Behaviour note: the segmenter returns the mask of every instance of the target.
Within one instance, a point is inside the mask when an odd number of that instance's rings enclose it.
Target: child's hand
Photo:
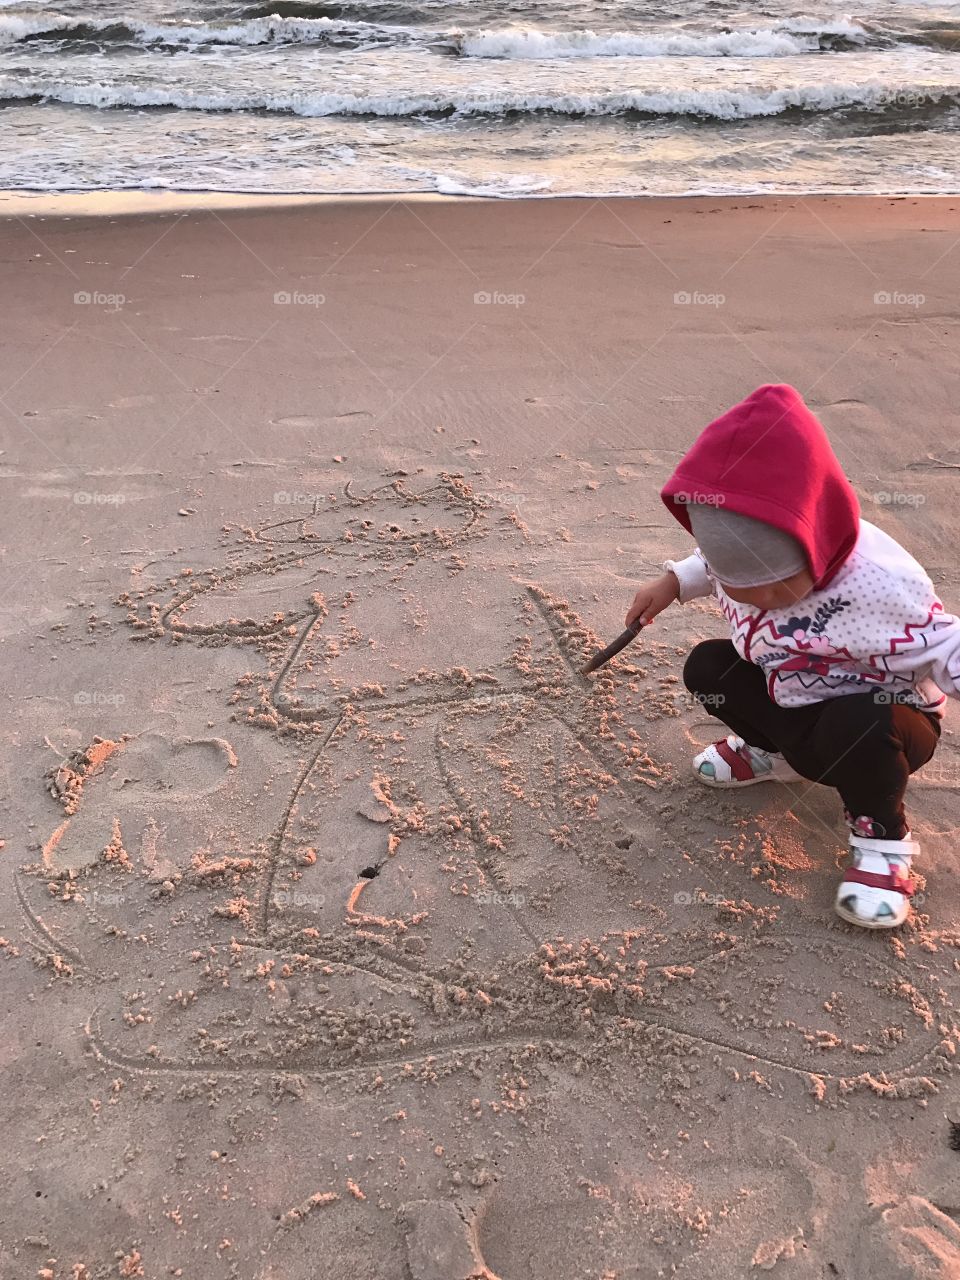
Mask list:
[[[626,626],[630,626],[639,619],[645,625],[671,604],[678,599],[680,594],[679,582],[674,572],[668,571],[659,577],[642,584],[636,594],[626,618]]]

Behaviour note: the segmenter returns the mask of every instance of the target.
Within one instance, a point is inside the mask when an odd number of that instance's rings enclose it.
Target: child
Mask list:
[[[710,787],[739,788],[766,780],[820,782],[838,790],[850,831],[852,862],[837,891],[836,910],[845,921],[870,928],[894,928],[909,916],[910,865],[919,850],[904,817],[907,777],[931,759],[939,739],[946,694],[960,696],[960,620],[944,610],[925,571],[896,541],[860,517],[858,503],[818,421],[790,385],[766,385],[706,427],[661,492],[667,508],[700,545],[687,559],[665,562],[663,576],[641,585],[626,620],[648,623],[673,600],[685,601],[715,593],[730,625],[731,640],[709,640],[694,647],[684,667],[685,686],[733,732],[693,758],[697,779]]]

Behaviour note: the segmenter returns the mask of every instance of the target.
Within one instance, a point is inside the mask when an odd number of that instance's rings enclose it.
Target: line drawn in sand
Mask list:
[[[249,531],[239,560],[120,599],[134,634],[162,645],[157,660],[174,660],[166,642],[255,646],[261,666],[240,679],[231,699],[234,721],[272,732],[290,781],[270,835],[260,835],[270,778],[259,788],[227,739],[143,734],[83,753],[55,794],[67,814],[47,842],[43,864],[20,875],[17,893],[42,955],[100,983],[125,960],[125,987],[143,997],[140,1009],[118,992],[87,1023],[88,1044],[103,1065],[150,1074],[301,1076],[336,1086],[349,1079],[441,1073],[507,1053],[569,1066],[653,1060],[689,1046],[727,1053],[806,1079],[864,1081],[877,1092],[936,1086],[910,1081],[924,1063],[936,1071],[953,1028],[949,999],[931,974],[906,961],[898,965],[790,905],[759,912],[747,901],[758,889],[743,866],[720,865],[673,834],[661,811],[674,794],[631,723],[655,688],[648,678],[581,677],[579,668],[598,643],[568,606],[531,578],[501,570],[527,553],[516,526],[456,477],[444,476],[415,493],[398,479],[360,495],[351,485],[305,514]],[[709,914],[686,892],[692,870],[716,892],[717,909]],[[840,991],[843,1016],[824,1014],[824,994]],[[859,995],[871,988],[871,1017],[858,1021]],[[172,996],[158,996],[158,968]]]

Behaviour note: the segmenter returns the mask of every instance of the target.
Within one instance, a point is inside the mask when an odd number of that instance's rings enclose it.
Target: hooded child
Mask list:
[[[666,605],[715,594],[730,628],[730,640],[708,640],[694,647],[684,666],[684,683],[701,704],[731,731],[692,760],[696,779],[708,787],[736,789],[766,781],[810,781],[836,789],[849,827],[850,863],[837,890],[835,910],[847,922],[869,928],[895,928],[909,917],[912,861],[921,853],[908,825],[904,801],[909,776],[929,761],[938,744],[947,695],[960,697],[960,619],[945,610],[924,568],[888,534],[860,517],[858,501],[817,419],[790,385],[765,385],[709,425],[699,436],[661,492],[666,507],[699,544],[691,556],[664,564],[664,575],[640,586],[626,621],[649,623]]]

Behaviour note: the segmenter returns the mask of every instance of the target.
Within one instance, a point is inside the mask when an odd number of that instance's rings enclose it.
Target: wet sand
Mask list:
[[[718,733],[679,680],[685,652],[724,625],[710,601],[673,608],[594,678],[581,675],[584,660],[618,633],[638,582],[687,544],[660,504],[658,488],[702,425],[763,381],[791,381],[819,414],[870,518],[923,560],[949,606],[958,607],[960,200],[355,201],[152,210],[0,203],[6,341],[0,349],[3,642],[7,687],[0,885],[1,1050],[0,1279],[184,1276],[185,1280],[467,1280],[646,1280],[655,1276],[950,1277],[960,1274],[960,1156],[949,1146],[957,1103],[959,743],[950,711],[938,756],[912,783],[911,825],[923,848],[917,917],[896,936],[868,936],[838,922],[830,909],[845,839],[834,794],[809,784],[716,796],[691,780],[688,757]]]

